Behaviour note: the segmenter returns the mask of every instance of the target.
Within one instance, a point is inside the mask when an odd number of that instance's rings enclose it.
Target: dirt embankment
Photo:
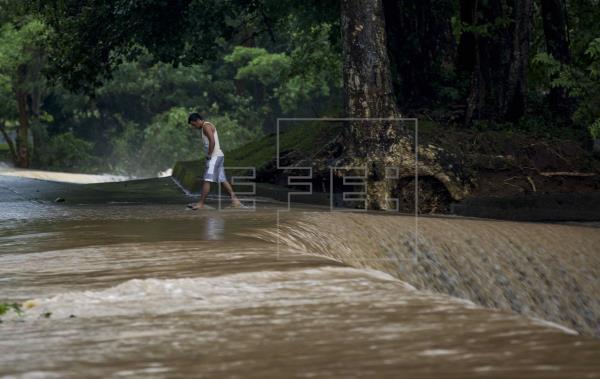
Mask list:
[[[459,158],[460,163],[470,179],[470,195],[459,202],[452,202],[444,209],[445,213],[450,213],[469,216],[527,221],[600,221],[600,159],[596,156],[579,140],[566,138],[543,138],[514,133],[491,131],[486,132],[460,131],[437,133],[430,131],[424,138],[439,144]],[[428,208],[420,211],[428,212]]]
[[[482,197],[507,196],[534,193],[582,193],[600,191],[600,160],[582,146],[582,142],[574,140],[542,138],[503,132],[476,132],[457,131],[450,133],[427,135],[432,142],[436,142],[459,157],[463,166],[472,178],[471,197]]]

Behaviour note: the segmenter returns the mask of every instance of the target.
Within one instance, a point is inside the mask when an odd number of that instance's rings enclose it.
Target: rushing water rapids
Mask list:
[[[365,267],[386,272],[417,287],[471,300],[487,307],[504,309],[557,322],[587,334],[600,336],[600,229],[589,227],[448,218],[420,217],[416,224],[414,217],[373,214],[322,212],[306,212],[288,222],[283,221],[277,230],[267,233],[267,239],[292,246],[298,251],[328,257],[356,267]]]
[[[231,210],[196,212],[183,210],[184,198],[159,203],[124,197],[130,204],[87,203],[81,188],[61,188],[68,201],[58,205],[35,198],[36,191],[59,191],[43,182],[0,177],[0,300],[25,303],[24,315],[8,313],[0,326],[0,377],[129,377],[152,378],[175,377],[348,377],[467,378],[490,377],[567,378],[600,377],[600,341],[590,336],[598,331],[598,258],[594,255],[598,228],[440,218],[420,218],[415,250],[415,222],[411,217],[380,214],[334,213],[305,209],[284,212],[278,203],[260,203],[256,211]],[[106,187],[94,187],[94,195],[110,193]],[[545,319],[581,331],[578,335]]]

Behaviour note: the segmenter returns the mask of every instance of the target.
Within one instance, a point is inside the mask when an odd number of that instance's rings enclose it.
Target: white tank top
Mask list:
[[[225,156],[220,148],[218,133],[215,126],[214,130],[214,134],[215,144],[211,157],[220,156]],[[207,156],[208,154],[209,144],[209,140],[205,134],[203,129],[202,133],[202,137],[206,152]]]

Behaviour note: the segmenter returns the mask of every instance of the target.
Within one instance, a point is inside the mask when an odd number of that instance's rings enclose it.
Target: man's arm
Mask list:
[[[209,159],[212,155],[215,145],[214,133],[213,128],[212,128],[210,123],[206,122],[203,126],[203,130],[209,141],[208,153],[207,154],[207,155]]]

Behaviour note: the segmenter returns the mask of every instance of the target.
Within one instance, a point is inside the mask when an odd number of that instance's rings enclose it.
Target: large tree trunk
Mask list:
[[[488,119],[502,121],[516,121],[525,111],[531,23],[533,5],[532,0],[503,0],[484,3],[479,1],[461,0],[461,12],[462,22],[471,28],[462,34],[459,49],[458,66],[471,72],[471,87],[467,102],[467,107],[464,124],[469,125],[473,119]],[[472,28],[487,28],[487,33],[476,32]]]
[[[342,0],[342,21],[344,56],[343,68],[344,76],[344,86],[346,93],[346,113],[355,117],[398,117],[399,113],[395,101],[392,89],[389,58],[387,52],[385,27],[381,0]]]
[[[399,118],[400,114],[394,98],[386,40],[386,30],[381,0],[342,0],[342,29],[343,39],[345,106],[347,116],[353,118]],[[372,120],[350,122],[349,146],[343,159],[344,165],[356,167],[366,167],[368,175],[367,188],[367,206],[371,209],[385,209],[393,206],[388,197],[397,190],[397,183],[385,177],[386,168],[393,168],[402,177],[414,177],[416,164],[415,155],[414,123],[404,123]],[[442,182],[456,198],[460,198],[466,192],[451,167],[457,168],[443,151],[432,146],[419,147],[420,158],[418,165],[419,175],[431,176]]]
[[[20,64],[17,69],[16,92],[16,98],[18,107],[19,121],[19,125],[17,131],[17,136],[16,140],[17,148],[17,161],[16,163],[18,167],[25,168],[29,167],[30,158],[29,155],[28,139],[29,135],[29,122],[27,94],[25,86],[27,71],[27,66],[24,64]]]
[[[571,58],[567,20],[567,12],[565,0],[541,0],[541,13],[546,44],[548,53],[562,64],[570,64]],[[561,87],[552,88],[548,96],[548,102],[553,113],[568,123],[570,122],[571,107],[566,88]]]
[[[383,9],[381,0],[342,0],[341,18],[343,38],[343,76],[345,95],[345,110],[349,118],[400,118],[400,113],[396,105],[392,87],[389,58],[387,51],[386,36]],[[376,171],[381,157],[385,156],[390,145],[398,138],[406,139],[407,135],[397,134],[395,122],[365,121],[355,121],[350,123],[350,147],[348,151],[349,165],[356,167],[364,166],[368,169],[367,203],[369,208],[387,208],[384,195],[390,191],[380,179],[381,173]]]
[[[523,115],[525,110],[527,91],[527,75],[528,71],[532,14],[533,10],[533,0],[512,0],[507,2],[509,6],[513,8],[514,23],[510,25],[511,48],[512,46],[509,67],[507,89],[503,104],[503,109],[504,117],[511,121],[515,121]]]

